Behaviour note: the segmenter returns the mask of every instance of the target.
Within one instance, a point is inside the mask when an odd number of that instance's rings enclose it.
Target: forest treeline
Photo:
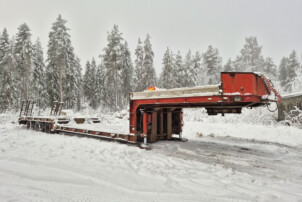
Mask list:
[[[85,67],[81,67],[80,58],[75,54],[66,20],[59,15],[53,24],[49,33],[49,38],[45,60],[39,37],[33,44],[29,27],[26,23],[19,25],[17,35],[10,36],[5,28],[0,35],[0,111],[18,109],[22,100],[34,100],[39,108],[49,107],[54,100],[63,101],[65,108],[80,110],[82,102],[87,102],[94,109],[101,107],[114,111],[127,107],[130,91],[144,91],[149,85],[167,89],[181,87],[190,87],[200,85],[215,84],[220,82],[220,71],[261,72],[268,76],[277,86],[282,93],[288,93],[299,91],[302,87],[302,66],[294,49],[287,57],[283,57],[278,67],[270,57],[263,57],[262,52],[262,46],[258,44],[257,38],[253,36],[246,38],[243,47],[235,59],[229,58],[224,65],[219,50],[211,45],[202,53],[198,51],[194,53],[190,50],[184,55],[179,51],[173,52],[168,46],[163,56],[161,72],[157,78],[153,61],[154,57],[150,36],[148,33],[143,39],[139,38],[136,47],[133,60],[127,42],[123,37],[116,24],[107,35],[107,45],[100,54],[101,62],[97,63],[94,57],[86,63]],[[82,68],[84,73],[82,76]]]

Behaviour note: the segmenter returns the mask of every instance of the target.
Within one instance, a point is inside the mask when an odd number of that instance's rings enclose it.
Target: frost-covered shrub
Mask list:
[[[284,122],[289,125],[292,125],[297,127],[302,128],[302,110],[301,110],[297,107],[295,106],[293,110],[292,110],[288,113],[285,112],[285,120]]]

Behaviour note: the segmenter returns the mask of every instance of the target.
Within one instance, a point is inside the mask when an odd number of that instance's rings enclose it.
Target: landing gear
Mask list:
[[[147,135],[144,135],[144,139],[143,143],[139,146],[141,149],[151,150],[151,146],[147,144]]]

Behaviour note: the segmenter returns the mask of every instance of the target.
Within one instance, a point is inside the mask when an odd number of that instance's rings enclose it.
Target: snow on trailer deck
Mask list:
[[[164,98],[174,98],[185,97],[206,96],[212,96],[221,94],[220,87],[220,85],[210,85],[206,86],[200,86],[189,88],[178,88],[166,90],[166,89],[146,90],[142,92],[133,92],[131,96],[132,101],[133,100],[145,99]]]

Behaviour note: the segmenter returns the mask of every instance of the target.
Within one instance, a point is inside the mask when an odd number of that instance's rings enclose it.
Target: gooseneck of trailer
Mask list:
[[[242,108],[252,108],[267,105],[272,102],[281,102],[281,95],[274,89],[270,80],[260,73],[246,72],[221,72],[221,83],[216,85],[204,86],[200,86],[189,88],[178,88],[166,90],[162,89],[157,89],[147,90],[143,92],[133,92],[129,94],[130,109],[129,126],[129,132],[123,134],[112,131],[107,131],[86,128],[64,125],[70,121],[67,117],[58,116],[63,104],[61,103],[52,106],[52,112],[57,113],[47,117],[35,117],[31,116],[33,102],[26,101],[22,102],[21,112],[20,113],[19,124],[24,124],[28,127],[36,130],[51,133],[64,133],[87,136],[98,137],[105,139],[110,139],[130,143],[141,143],[142,148],[149,148],[147,143],[153,143],[162,140],[184,140],[182,136],[183,116],[182,108],[206,108],[208,115],[212,115],[232,113],[241,113]],[[273,94],[276,98],[271,98]]]

